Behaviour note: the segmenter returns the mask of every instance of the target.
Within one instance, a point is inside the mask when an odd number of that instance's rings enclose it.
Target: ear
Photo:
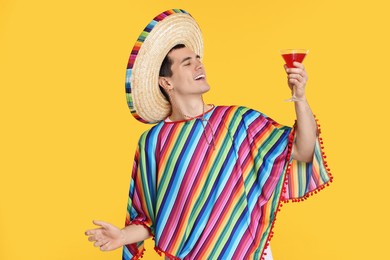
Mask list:
[[[165,89],[167,91],[171,90],[172,88],[173,90],[173,86],[170,83],[170,82],[167,77],[162,77],[160,76],[158,80],[159,85]]]

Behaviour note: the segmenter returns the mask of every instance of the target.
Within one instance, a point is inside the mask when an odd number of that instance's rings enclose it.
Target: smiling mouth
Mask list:
[[[193,79],[196,80],[204,80],[206,78],[204,74],[201,74],[197,76]]]

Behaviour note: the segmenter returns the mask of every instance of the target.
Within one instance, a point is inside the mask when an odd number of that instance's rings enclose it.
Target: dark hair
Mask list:
[[[173,50],[180,49],[186,47],[184,44],[177,44],[171,49],[165,57],[160,68],[159,75],[159,76],[164,77],[171,77],[173,74],[172,69],[171,71],[172,61],[168,56]],[[169,101],[169,96],[161,86],[159,86],[160,88],[160,90],[168,101]]]

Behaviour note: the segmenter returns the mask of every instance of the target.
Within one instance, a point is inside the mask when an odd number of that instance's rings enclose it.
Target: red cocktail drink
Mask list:
[[[295,61],[301,63],[304,59],[306,55],[306,53],[289,53],[285,54],[282,54],[282,56],[285,61],[288,68],[294,68],[293,63]]]

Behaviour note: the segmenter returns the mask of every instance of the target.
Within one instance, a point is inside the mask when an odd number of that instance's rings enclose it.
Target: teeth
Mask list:
[[[194,79],[197,80],[201,78],[205,78],[205,76],[203,75],[199,75]]]

